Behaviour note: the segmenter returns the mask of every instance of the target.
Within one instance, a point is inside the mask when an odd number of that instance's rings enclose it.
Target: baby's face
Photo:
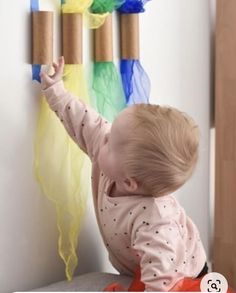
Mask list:
[[[98,159],[99,166],[101,170],[105,174],[111,179],[117,182],[121,182],[125,178],[125,174],[122,171],[122,159],[123,159],[122,155],[121,148],[124,144],[126,140],[129,136],[131,119],[130,115],[133,109],[131,105],[120,112],[114,121],[113,121],[110,133],[107,134],[104,140],[99,154]]]

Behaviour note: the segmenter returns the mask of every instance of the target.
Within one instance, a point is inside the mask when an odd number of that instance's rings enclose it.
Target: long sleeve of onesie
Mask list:
[[[105,134],[110,131],[111,124],[94,110],[85,104],[79,99],[71,93],[64,88],[63,81],[59,81],[45,90],[42,91],[45,96],[48,103],[50,107],[56,114],[63,124],[65,128],[70,136],[81,149],[89,156],[91,160],[96,160],[99,151],[100,145],[103,141]]]
[[[147,226],[144,224],[138,231],[135,236],[134,243],[134,247],[137,253],[140,257],[141,280],[145,285],[145,291],[151,291],[166,292],[174,286],[178,280],[182,279],[185,275],[183,271],[184,265],[184,259],[178,256],[183,254],[182,249],[183,247],[181,239],[178,232],[175,227],[170,228],[170,225],[161,224]],[[171,235],[169,229],[171,229],[173,237]]]

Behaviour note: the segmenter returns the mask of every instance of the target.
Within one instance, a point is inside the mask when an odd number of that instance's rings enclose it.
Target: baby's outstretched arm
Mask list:
[[[50,107],[56,114],[64,126],[70,136],[86,154],[88,154],[91,160],[95,160],[99,151],[100,146],[103,142],[106,133],[110,132],[111,124],[93,109],[86,105],[78,98],[64,88],[64,84],[62,80],[62,77],[64,65],[64,58],[60,56],[58,64],[52,63],[56,73],[50,76],[45,72],[41,74],[42,90]]]

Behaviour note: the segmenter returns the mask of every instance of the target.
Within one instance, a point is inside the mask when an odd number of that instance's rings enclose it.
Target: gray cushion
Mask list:
[[[90,273],[78,276],[73,278],[73,280],[69,282],[67,281],[63,281],[49,285],[50,286],[40,288],[30,291],[31,292],[55,292],[57,291],[66,292],[70,291],[75,292],[79,292],[83,291],[88,292],[103,291],[104,288],[109,284],[113,282],[117,282],[121,284],[127,289],[132,280],[132,278],[128,276],[108,273],[92,272],[94,273]]]

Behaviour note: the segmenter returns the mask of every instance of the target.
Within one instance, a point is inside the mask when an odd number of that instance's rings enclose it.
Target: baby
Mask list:
[[[65,89],[62,80],[64,61],[62,56],[57,64],[53,63],[55,74],[51,76],[45,73],[41,73],[42,89],[49,105],[61,121],[71,137],[90,158],[92,163],[92,189],[97,220],[102,237],[109,253],[109,258],[112,264],[120,273],[133,276],[136,269],[140,266],[141,280],[145,286],[145,291],[168,291],[180,280],[185,277],[197,278],[207,273],[206,255],[197,228],[173,195],[192,175],[198,159],[199,129],[188,115],[174,108],[148,104],[138,104],[127,107],[119,113],[113,123],[111,124],[94,110],[88,107]]]

